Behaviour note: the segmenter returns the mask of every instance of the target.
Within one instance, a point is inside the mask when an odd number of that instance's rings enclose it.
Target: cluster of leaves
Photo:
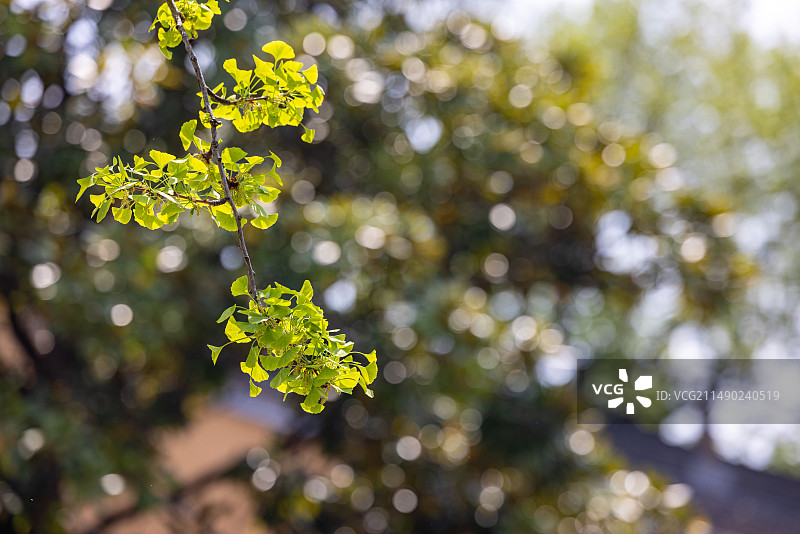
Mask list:
[[[331,391],[350,394],[356,385],[360,385],[368,396],[372,397],[373,393],[368,387],[377,377],[376,351],[366,354],[352,351],[353,343],[346,341],[344,334],[332,335],[335,331],[328,330],[328,323],[319,307],[312,303],[313,289],[310,282],[306,281],[299,292],[277,284],[258,292],[258,302],[250,300],[248,307],[233,305],[223,312],[217,322],[227,321],[225,332],[230,341],[224,346],[209,346],[215,364],[221,349],[232,343],[252,343],[246,361],[241,363],[241,370],[250,376],[250,395],[257,396],[262,389],[254,383],[269,380],[269,372],[277,371],[268,385],[286,395],[293,392],[306,397],[300,406],[307,412],[320,413]],[[232,284],[231,291],[234,296],[247,295],[247,279],[243,275]],[[366,366],[354,360],[354,353],[366,357]],[[236,314],[243,316],[246,321],[236,321]]]
[[[258,229],[267,229],[277,221],[278,213],[267,213],[264,206],[277,198],[280,190],[266,185],[267,176],[282,185],[277,169],[281,164],[280,158],[270,151],[271,169],[259,174],[253,170],[267,159],[261,156],[251,156],[239,147],[227,147],[220,152],[215,140],[218,119],[229,120],[239,132],[252,131],[264,124],[270,127],[302,125],[304,129],[303,140],[310,143],[315,132],[301,124],[306,107],[317,111],[324,97],[322,89],[316,84],[318,77],[316,66],[303,70],[303,63],[290,60],[296,56],[292,47],[281,41],[271,41],[261,49],[275,58],[273,63],[254,56],[255,70],[239,70],[235,59],[227,59],[222,66],[236,81],[231,100],[223,83],[213,90],[202,86],[204,79],[198,74],[201,85],[200,123],[211,130],[211,143],[196,135],[198,120],[187,121],[181,126],[180,139],[187,154],[181,157],[155,150],[149,151],[150,161],[135,155],[133,165],[125,164],[119,157],[90,176],[79,180],[78,200],[89,187],[101,186],[101,193],[89,195],[95,208],[92,215],[100,223],[110,210],[117,221],[126,224],[132,219],[148,229],[156,229],[176,222],[181,213],[207,211],[220,228],[239,232],[240,246],[245,250],[240,226],[249,222],[238,214],[246,206],[255,216],[249,223]],[[257,396],[262,389],[254,384],[266,380],[270,371],[277,371],[269,385],[287,394],[291,392],[305,396],[302,408],[311,413],[320,413],[331,389],[339,393],[350,393],[358,383],[371,396],[368,386],[377,376],[376,355],[352,352],[353,343],[345,341],[344,335],[332,335],[320,309],[310,301],[314,291],[307,280],[300,293],[277,284],[261,291],[247,285],[256,275],[250,270],[250,276],[244,276],[233,282],[233,295],[251,295],[248,308],[232,306],[223,313],[219,322],[228,320],[225,332],[231,342],[253,344],[242,370],[251,377],[251,396]],[[201,4],[194,0],[180,0],[174,3],[179,15],[174,15],[168,3],[162,4],[151,29],[159,25],[159,45],[164,55],[171,58],[171,49],[182,42],[181,25],[190,39],[197,36],[197,31],[208,28],[214,15],[220,13],[216,0]],[[367,357],[367,366],[353,360],[353,353]],[[222,347],[210,346],[214,364]],[[247,318],[246,322],[235,321],[234,314],[237,310]]]
[[[273,41],[263,46],[262,50],[275,58],[274,63],[263,60],[253,54],[255,68],[251,70],[239,69],[235,59],[228,59],[223,64],[223,69],[230,74],[236,83],[232,91],[232,98],[226,98],[227,91],[223,83],[213,89],[212,109],[217,118],[231,120],[236,129],[243,132],[255,130],[263,124],[273,127],[280,125],[300,125],[304,127],[303,141],[312,142],[315,133],[301,124],[305,109],[309,108],[317,112],[324,97],[322,89],[317,85],[318,73],[316,65],[304,70],[301,62],[291,60],[295,57],[294,50],[288,44],[278,41]],[[200,114],[207,120],[208,115]]]
[[[195,146],[200,153],[188,153],[182,158],[155,150],[150,150],[150,161],[135,155],[133,165],[124,164],[120,158],[115,158],[113,164],[97,170],[93,175],[77,180],[81,187],[77,199],[91,186],[103,186],[103,192],[89,196],[95,208],[92,214],[100,223],[110,210],[117,221],[126,224],[132,219],[148,229],[156,229],[175,222],[180,214],[187,210],[193,213],[207,211],[219,227],[233,232],[238,229],[231,207],[225,200],[219,169],[207,159],[209,144],[195,135],[197,120],[183,123],[180,136],[185,149]],[[265,159],[259,156],[250,156],[240,148],[230,147],[222,150],[221,157],[236,208],[247,206],[257,216],[249,222],[256,228],[265,229],[273,225],[279,215],[267,213],[262,204],[272,203],[279,194],[279,189],[264,185],[268,176],[282,186],[282,182],[276,171],[281,165],[281,159],[271,151],[269,157],[274,163],[269,171],[255,174],[251,172],[255,166],[263,163]],[[248,219],[242,219],[242,224],[246,224]]]
[[[198,30],[205,30],[210,27],[214,16],[221,14],[217,0],[209,0],[205,3],[201,3],[196,0],[176,0],[176,5],[181,15],[183,26],[190,38],[194,39],[198,37]],[[150,32],[160,25],[157,35],[160,49],[166,58],[171,59],[172,55],[171,49],[181,44],[182,38],[168,4],[164,3],[160,7],[150,28]]]

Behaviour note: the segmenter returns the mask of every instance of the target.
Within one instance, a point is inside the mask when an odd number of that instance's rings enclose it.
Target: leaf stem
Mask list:
[[[190,39],[183,26],[181,13],[177,8],[174,0],[166,0],[177,28],[180,34],[187,53],[192,64],[203,98],[205,109],[208,114],[211,133],[211,159],[219,168],[223,190],[227,201],[231,207],[237,226],[238,243],[247,270],[248,292],[252,300],[258,304],[255,273],[247,249],[242,229],[241,216],[230,193],[227,174],[221,159],[217,134],[217,128],[221,123],[214,115],[211,107],[208,87],[191,43]]]
[[[177,193],[173,193],[171,196],[190,203],[190,205],[196,203],[214,207],[222,205],[228,202],[227,198],[223,198],[214,200],[209,200],[198,198],[193,198]],[[148,193],[158,190],[138,185],[134,185],[132,189]],[[186,206],[180,206],[185,208]]]
[[[212,100],[222,105],[235,106],[241,105],[243,103],[254,103],[260,101],[267,101],[276,105],[280,105],[281,101],[272,96],[267,95],[267,96],[239,98],[235,100],[229,100],[217,94],[206,86],[206,90],[211,100]],[[279,96],[283,97],[285,100],[289,95],[281,93]]]

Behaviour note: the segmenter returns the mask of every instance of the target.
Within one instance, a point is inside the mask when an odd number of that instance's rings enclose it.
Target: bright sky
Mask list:
[[[747,16],[743,18],[743,24],[753,36],[767,46],[779,45],[781,41],[787,41],[795,45],[800,44],[800,2],[793,0],[750,0]]]
[[[800,45],[800,0],[707,0],[705,4],[715,4],[722,9],[732,9],[741,12],[740,23],[750,34],[765,46],[772,47],[783,42]],[[514,30],[515,35],[522,37],[530,34],[547,13],[556,10],[568,13],[571,19],[582,22],[590,15],[594,0],[506,0],[503,5],[504,9],[498,11],[496,0],[475,0],[476,11],[489,17],[494,16]],[[658,0],[660,6],[680,4],[685,0]]]

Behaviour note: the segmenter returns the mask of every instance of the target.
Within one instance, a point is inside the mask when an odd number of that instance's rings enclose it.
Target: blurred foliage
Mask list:
[[[247,233],[256,270],[292,288],[314,279],[330,319],[361,347],[377,348],[382,375],[375,381],[376,397],[331,401],[316,430],[298,414],[299,433],[253,466],[253,483],[265,524],[277,532],[614,532],[681,532],[695,524],[685,489],[639,472],[628,472],[610,454],[599,425],[577,429],[567,369],[578,356],[654,357],[689,349],[705,354],[755,353],[776,339],[792,345],[798,280],[792,269],[797,190],[790,184],[797,148],[792,142],[797,111],[790,103],[797,81],[796,57],[780,50],[766,52],[732,28],[731,19],[692,3],[663,29],[656,24],[660,2],[604,2],[585,26],[555,21],[551,37],[520,41],[455,9],[442,22],[407,15],[397,4],[244,1],[223,6],[223,16],[194,44],[214,86],[222,72],[215,59],[236,56],[244,67],[251,50],[279,37],[305,53],[298,61],[317,65],[326,101],[305,125],[317,131],[312,147],[279,130],[240,140],[230,128],[222,134],[252,153],[275,148],[285,167],[280,219],[267,237]],[[240,271],[239,251],[204,218],[183,218],[161,233],[90,222],[91,205],[73,206],[74,179],[108,163],[112,153],[180,149],[176,130],[196,109],[191,73],[179,68],[182,51],[168,65],[148,33],[156,4],[101,0],[80,3],[17,1],[0,8],[4,32],[0,111],[3,176],[0,186],[0,314],[4,373],[0,378],[1,525],[19,531],[69,528],[71,505],[109,490],[107,474],[119,474],[145,505],[164,496],[170,484],[150,461],[152,429],[178,423],[224,378],[207,358],[207,326],[228,303],[224,268]],[[325,470],[291,460],[300,439],[319,444],[332,463]],[[236,372],[243,354],[223,354],[217,364]],[[796,465],[790,444],[779,451],[778,464]]]

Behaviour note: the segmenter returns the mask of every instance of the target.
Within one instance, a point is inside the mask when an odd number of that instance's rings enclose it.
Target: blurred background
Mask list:
[[[328,318],[364,351],[378,350],[380,371],[373,400],[358,394],[331,401],[321,416],[311,416],[267,390],[252,400],[238,364],[246,355],[229,346],[214,368],[206,344],[220,345],[225,334],[213,321],[231,302],[229,283],[244,272],[234,238],[203,217],[184,218],[161,231],[91,221],[89,201],[75,203],[76,181],[119,154],[125,160],[154,148],[180,154],[179,125],[197,115],[196,85],[180,49],[166,62],[148,30],[160,2],[136,0],[12,0],[0,6],[0,532],[390,533],[465,532],[592,534],[798,532],[800,434],[796,425],[708,425],[700,412],[695,425],[611,425],[598,414],[595,424],[577,426],[573,371],[576,358],[794,358],[800,335],[798,184],[800,140],[798,9],[780,2],[588,1],[232,0],[194,45],[211,86],[225,80],[220,63],[232,56],[243,62],[274,38],[291,43],[306,65],[318,64],[327,103],[305,123],[317,131],[313,145],[302,144],[295,128],[240,136],[226,126],[221,136],[254,154],[273,150],[284,160],[278,222],[271,230],[245,232],[261,287],[274,281],[296,288],[310,278]]]

